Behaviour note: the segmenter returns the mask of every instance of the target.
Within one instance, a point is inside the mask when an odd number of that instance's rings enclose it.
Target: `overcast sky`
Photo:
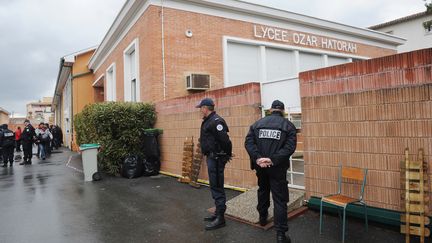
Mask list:
[[[0,107],[20,115],[26,115],[26,103],[40,99],[44,96],[52,96],[58,72],[60,58],[68,54],[99,44],[126,0],[0,0]],[[333,21],[360,27],[365,27],[426,10],[422,0],[332,0],[323,1],[313,0],[308,1],[300,0],[248,0],[248,1]]]

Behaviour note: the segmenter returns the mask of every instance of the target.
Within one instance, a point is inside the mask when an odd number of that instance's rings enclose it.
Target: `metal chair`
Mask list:
[[[368,230],[367,205],[363,200],[364,190],[366,183],[367,169],[356,168],[352,167],[346,167],[340,166],[339,170],[338,183],[338,190],[337,194],[333,194],[326,196],[322,196],[320,204],[320,234],[322,234],[322,220],[323,202],[333,205],[337,206],[339,215],[340,215],[339,207],[343,209],[343,219],[342,242],[344,242],[345,238],[346,207],[350,204],[358,204],[363,205],[364,209],[365,225],[367,232]],[[346,196],[342,194],[342,179],[349,179],[357,181],[361,183],[361,190],[359,198],[354,198]]]

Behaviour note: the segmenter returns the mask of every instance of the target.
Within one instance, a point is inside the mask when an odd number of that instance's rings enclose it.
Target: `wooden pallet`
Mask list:
[[[405,160],[401,164],[401,180],[403,191],[401,194],[401,202],[403,203],[401,210],[406,213],[401,215],[401,233],[406,234],[406,243],[410,243],[410,235],[420,236],[420,242],[424,243],[426,237],[430,237],[430,231],[426,226],[430,224],[430,221],[428,216],[429,210],[427,204],[429,201],[429,196],[427,192],[430,192],[428,181],[427,170],[428,172],[428,164],[424,160],[424,154],[423,149],[419,149],[417,161],[411,161],[409,158],[409,150],[405,149]]]
[[[185,141],[184,142],[183,156],[182,171],[182,177],[178,179],[179,182],[184,183],[188,183],[191,181],[190,176],[192,168],[193,154],[194,143],[193,142],[193,137],[186,137]]]

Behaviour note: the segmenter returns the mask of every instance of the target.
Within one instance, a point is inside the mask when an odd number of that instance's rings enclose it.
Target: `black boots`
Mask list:
[[[290,238],[286,236],[284,232],[277,232],[277,243],[291,243],[291,239]]]
[[[213,214],[205,217],[204,216],[204,221],[206,221],[211,222],[215,220],[217,216]]]
[[[7,167],[7,163],[6,163],[1,166],[3,167]]]
[[[25,161],[25,160],[22,162],[18,164],[21,165],[31,165],[32,163],[32,161],[31,160]]]
[[[261,215],[260,213],[259,219],[259,223],[262,227],[263,226],[267,225],[268,221],[267,222],[268,216],[268,214],[263,214]]]
[[[217,215],[215,219],[205,226],[205,229],[208,230],[212,230],[220,228],[225,226],[225,220],[224,215]]]

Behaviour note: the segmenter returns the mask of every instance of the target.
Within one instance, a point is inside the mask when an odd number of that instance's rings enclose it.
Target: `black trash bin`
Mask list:
[[[144,176],[151,176],[159,174],[160,168],[160,149],[159,147],[158,136],[163,133],[161,129],[148,129],[144,131],[143,140],[143,147],[145,158],[143,161],[144,168],[143,173]]]

